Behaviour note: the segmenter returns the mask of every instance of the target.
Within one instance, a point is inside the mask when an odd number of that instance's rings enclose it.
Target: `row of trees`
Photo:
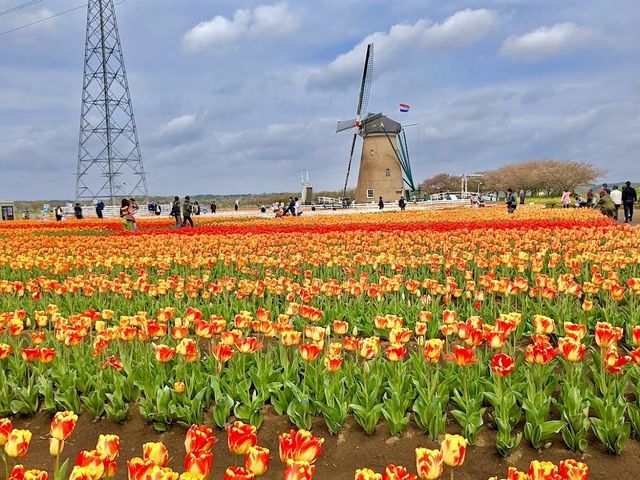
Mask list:
[[[573,190],[579,185],[592,182],[605,173],[589,163],[573,161],[560,161],[544,159],[506,165],[494,170],[482,172],[483,177],[469,177],[468,182],[470,191],[476,190],[477,186],[481,183],[480,191],[505,191],[509,188],[528,191],[534,194],[543,193],[547,195],[558,194],[564,190]],[[435,193],[451,191],[460,191],[461,183],[461,177],[445,173],[441,173],[423,181],[420,185],[420,192],[427,195]]]

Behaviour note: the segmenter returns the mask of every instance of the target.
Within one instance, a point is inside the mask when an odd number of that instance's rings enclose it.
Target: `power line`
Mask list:
[[[72,12],[77,10],[86,8],[87,6],[84,4],[75,7],[55,14],[21,26],[17,27],[13,29],[2,32],[0,32],[0,36],[16,32],[46,21]],[[123,0],[119,2],[113,4],[115,5],[119,5],[124,3],[128,0]]]
[[[24,3],[0,12],[0,16],[6,15],[20,10],[36,4],[41,2],[44,0],[31,0],[29,1]]]

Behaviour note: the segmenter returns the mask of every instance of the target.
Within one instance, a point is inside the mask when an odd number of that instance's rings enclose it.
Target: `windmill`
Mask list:
[[[357,138],[360,135],[363,139],[363,143],[355,197],[356,203],[365,203],[375,201],[380,197],[387,201],[395,200],[404,194],[404,184],[414,191],[405,136],[401,124],[380,113],[371,115],[367,110],[373,76],[374,46],[372,42],[367,47],[355,118],[351,120],[342,121],[338,122],[336,133],[348,130],[355,129],[352,141],[343,193],[343,199],[346,194]]]

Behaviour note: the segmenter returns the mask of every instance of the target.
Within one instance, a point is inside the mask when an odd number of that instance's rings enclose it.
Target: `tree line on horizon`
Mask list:
[[[523,190],[533,195],[543,194],[547,196],[558,195],[565,190],[573,191],[578,185],[589,184],[602,176],[605,172],[586,162],[543,159],[505,165],[493,170],[479,172],[482,177],[468,177],[469,191],[475,191],[480,186],[479,190],[483,192],[503,192],[510,188],[516,191]],[[455,192],[461,190],[461,176],[447,173],[440,173],[421,182],[419,188],[421,195],[429,195],[442,192]]]

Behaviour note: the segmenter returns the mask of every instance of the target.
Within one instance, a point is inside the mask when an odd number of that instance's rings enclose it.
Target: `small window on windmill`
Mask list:
[[[391,175],[390,170],[388,167],[385,171],[385,176],[390,177]]]
[[[373,198],[374,196],[374,189],[368,189],[367,192],[367,198]]]

